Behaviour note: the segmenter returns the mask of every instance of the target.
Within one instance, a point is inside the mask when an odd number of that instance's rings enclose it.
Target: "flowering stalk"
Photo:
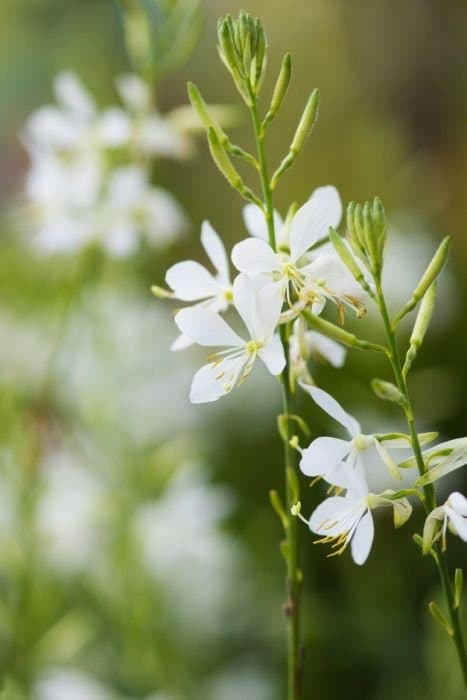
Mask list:
[[[397,386],[403,398],[402,405],[409,430],[411,446],[419,473],[421,477],[428,472],[424,459],[416,427],[406,375],[403,370],[395,330],[396,325],[391,322],[379,275],[375,280],[377,304],[384,324],[389,346],[388,356]],[[436,564],[449,615],[450,625],[448,631],[455,645],[465,685],[467,689],[467,657],[463,633],[460,625],[458,605],[456,605],[454,589],[449,572],[445,554],[442,545],[436,541],[433,545],[433,557]],[[423,501],[425,510],[427,515],[437,507],[436,491],[432,482],[423,486],[424,497]]]
[[[452,494],[444,506],[438,506],[434,484],[435,479],[466,463],[463,439],[436,446],[423,455],[420,436],[417,432],[407,380],[407,376],[422,344],[433,313],[436,291],[436,280],[444,265],[450,241],[446,237],[440,245],[406,305],[391,320],[382,285],[382,273],[387,230],[387,221],[382,203],[377,197],[372,204],[368,202],[363,205],[351,203],[347,210],[348,247],[335,232],[331,232],[330,239],[340,257],[377,305],[383,322],[388,344],[385,353],[391,365],[396,385],[376,379],[371,384],[377,396],[398,404],[402,409],[406,418],[413,457],[395,467],[416,466],[420,475],[414,486],[423,488],[419,493],[427,518],[425,523],[423,540],[416,536],[415,540],[422,546],[423,552],[432,554],[437,567],[449,616],[448,621],[433,601],[429,606],[430,612],[442,625],[454,641],[465,684],[467,688],[467,655],[458,611],[462,589],[462,572],[458,569],[452,581],[445,556],[446,538],[446,529],[449,523],[453,532],[465,539],[464,526],[465,510],[464,497],[460,494]],[[404,363],[402,363],[396,335],[399,321],[420,303]],[[371,277],[373,285],[369,287],[366,275]],[[450,501],[454,501],[455,509],[450,505]]]
[[[288,700],[297,700],[301,695],[301,678],[302,674],[300,640],[300,597],[302,581],[302,575],[299,564],[298,520],[291,515],[292,507],[300,500],[299,485],[296,475],[296,452],[290,444],[292,437],[290,426],[290,418],[294,413],[292,405],[293,397],[291,389],[292,383],[289,355],[289,337],[291,330],[291,323],[281,325],[280,334],[286,360],[286,365],[281,375],[283,411],[279,425],[279,430],[284,446],[285,492],[285,514],[282,520],[285,533],[285,544],[282,549],[286,562],[286,585],[287,597],[284,607],[287,623],[287,676]],[[269,242],[273,250],[277,252],[277,248],[274,218],[273,198],[268,171],[264,143],[265,131],[260,122],[256,96],[251,93],[251,114],[255,137],[264,205],[264,211],[267,224]]]

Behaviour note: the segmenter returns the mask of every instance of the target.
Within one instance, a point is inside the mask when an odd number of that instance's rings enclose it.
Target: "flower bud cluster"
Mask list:
[[[247,105],[251,106],[253,97],[258,94],[263,81],[266,67],[266,38],[264,29],[259,19],[255,19],[247,12],[241,11],[237,19],[234,19],[229,15],[220,20],[218,26],[218,48],[221,59],[231,74],[237,88],[242,97]]]

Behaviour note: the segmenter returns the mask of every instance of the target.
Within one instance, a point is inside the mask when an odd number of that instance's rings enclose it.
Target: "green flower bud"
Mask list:
[[[395,324],[411,311],[424,296],[428,289],[438,277],[445,263],[450,245],[450,237],[446,236],[442,241],[414,291],[410,299],[397,315],[394,322]]]
[[[271,121],[272,121],[278,112],[288,89],[291,76],[291,56],[289,52],[284,56],[279,74],[273,93],[270,106],[263,122],[263,128]]]
[[[209,127],[208,132],[208,141],[210,150],[212,157],[218,168],[232,187],[240,191],[243,190],[243,182],[240,175],[233,165],[229,157],[222,144],[221,144],[214,128]]]
[[[312,129],[317,118],[319,106],[319,91],[315,88],[310,95],[302,115],[289,150],[295,154],[299,153]]]
[[[254,18],[247,12],[241,11],[235,20],[229,15],[220,20],[218,26],[218,48],[221,59],[233,77],[236,86],[247,105],[251,106],[252,97],[258,94],[264,77],[266,65],[266,52],[267,44],[264,29],[260,21]]]
[[[347,214],[348,240],[355,254],[360,258],[375,277],[380,277],[383,263],[383,257],[387,233],[387,221],[383,206],[379,198],[375,198],[372,203],[367,202],[363,205],[352,203],[348,205]]]
[[[390,382],[375,378],[371,382],[372,389],[378,398],[396,403],[402,406],[405,405],[406,401],[403,395],[397,387]]]
[[[189,99],[192,106],[200,120],[207,130],[212,127],[221,145],[226,144],[229,140],[222,128],[209,112],[206,104],[199,90],[195,84],[188,82],[187,85],[187,90]]]

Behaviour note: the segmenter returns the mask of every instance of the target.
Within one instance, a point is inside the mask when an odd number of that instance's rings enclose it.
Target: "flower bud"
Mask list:
[[[270,106],[263,122],[263,127],[267,125],[271,121],[272,121],[278,112],[289,86],[291,75],[291,54],[289,52],[284,56],[279,74],[273,93]]]
[[[397,322],[410,312],[424,296],[431,285],[435,282],[441,271],[446,260],[450,245],[450,237],[446,236],[441,243],[421,278],[410,299],[397,315],[394,322]]]
[[[352,255],[352,253],[336,230],[331,227],[329,229],[329,238],[337,254],[343,263],[348,269],[356,280],[360,283],[363,279],[363,275],[362,271]]]
[[[426,270],[413,293],[412,297],[418,301],[423,297],[428,289],[436,279],[440,273],[445,263],[450,245],[450,237],[446,236],[443,240],[437,250]]]
[[[218,26],[218,48],[221,59],[231,74],[238,89],[247,105],[251,106],[252,96],[257,96],[264,77],[266,65],[266,50],[267,46],[265,33],[262,24],[258,19],[254,19],[248,12],[241,11],[235,20],[229,15],[220,20]]]
[[[220,141],[213,127],[209,127],[208,132],[208,141],[210,150],[212,157],[221,173],[222,173],[231,186],[239,191],[243,189],[243,183],[240,175],[235,168],[232,163]]]
[[[378,398],[396,403],[402,406],[406,404],[406,399],[398,388],[390,382],[375,378],[371,382],[372,389]]]
[[[299,153],[311,131],[317,118],[319,106],[319,91],[315,88],[310,95],[301,117],[289,150],[295,154]]]
[[[367,202],[363,205],[350,203],[347,210],[347,221],[349,242],[354,252],[364,263],[374,276],[380,277],[387,232],[387,222],[385,212],[380,199],[376,197],[372,203]]]
[[[228,137],[218,123],[209,112],[206,104],[199,90],[195,84],[188,82],[187,85],[187,90],[189,99],[192,106],[200,120],[207,130],[211,128],[215,130],[219,142],[223,145],[228,142]]]

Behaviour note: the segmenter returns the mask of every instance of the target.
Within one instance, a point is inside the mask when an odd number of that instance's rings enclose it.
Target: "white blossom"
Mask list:
[[[250,373],[257,356],[261,359],[271,374],[276,375],[281,373],[285,365],[285,356],[280,338],[275,332],[282,305],[282,293],[275,285],[263,285],[243,275],[238,275],[233,286],[233,304],[243,321],[249,333],[249,339],[244,341],[220,316],[211,310],[197,306],[181,310],[174,319],[182,333],[199,345],[227,348],[215,353],[209,358],[209,362],[196,373],[191,388],[190,398],[193,403],[201,403],[214,401],[230,392],[235,387],[242,383]]]
[[[275,217],[278,230],[278,252],[273,250],[268,241],[266,224],[263,213],[257,208],[249,207],[245,209],[244,216],[248,228],[255,237],[239,242],[232,250],[232,261],[239,271],[249,275],[263,275],[285,290],[290,305],[297,304],[297,312],[310,304],[314,313],[319,313],[328,299],[340,304],[345,303],[355,308],[360,308],[361,304],[359,300],[362,295],[360,288],[329,245],[322,245],[313,253],[307,252],[316,244],[322,242],[327,237],[330,226],[338,227],[342,214],[342,205],[336,189],[332,185],[315,189],[308,201],[284,225],[276,212]]]
[[[317,437],[307,448],[303,450],[300,465],[301,471],[308,476],[320,476],[332,484],[346,488],[347,478],[347,472],[360,468],[365,468],[369,474],[378,461],[382,461],[396,478],[400,478],[396,462],[390,450],[397,449],[406,449],[411,445],[409,436],[401,434],[389,434],[385,435],[371,434],[363,434],[359,422],[345,411],[333,397],[319,387],[302,384],[302,387],[325,412],[344,427],[350,439],[345,439],[330,437]],[[424,441],[433,439],[433,434],[423,434],[419,437]]]
[[[394,492],[386,491],[379,495],[370,493],[362,466],[358,464],[353,468],[348,465],[342,473],[340,487],[346,489],[345,496],[337,495],[326,498],[313,512],[308,522],[303,518],[308,525],[311,531],[321,536],[320,542],[330,544],[334,550],[331,555],[340,555],[350,543],[352,558],[356,564],[361,565],[367,560],[373,543],[374,535],[374,522],[372,510],[381,506],[393,506],[395,527],[400,527],[411,516],[412,508],[406,498],[392,498]]]
[[[202,225],[201,232],[201,243],[215,270],[215,275],[200,263],[190,260],[178,262],[166,271],[166,281],[173,293],[173,298],[188,302],[198,302],[203,307],[216,312],[221,312],[226,310],[233,299],[233,290],[230,276],[228,259],[222,240],[209,223],[205,221]],[[172,350],[179,350],[191,345],[192,341],[182,334],[172,345]]]
[[[467,542],[467,498],[458,492],[452,492],[444,504],[435,508],[426,519],[423,532],[423,549],[426,554],[429,551],[433,543],[441,539],[443,551],[446,549],[446,535],[448,527],[453,534],[458,536],[465,542]]]

